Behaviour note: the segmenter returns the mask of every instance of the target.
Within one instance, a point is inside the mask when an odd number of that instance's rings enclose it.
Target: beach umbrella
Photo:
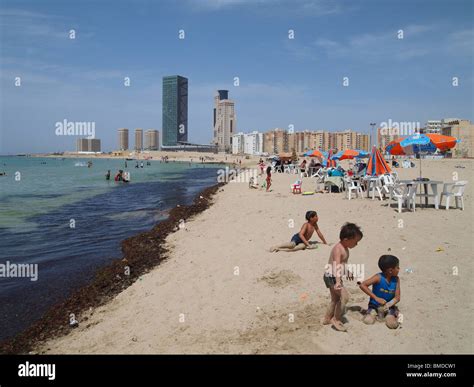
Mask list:
[[[435,153],[438,149],[443,152],[455,147],[459,140],[454,137],[437,134],[425,134],[415,133],[415,134],[391,141],[385,148],[386,152],[392,155],[414,155]],[[420,157],[420,178],[422,175],[422,163]]]
[[[341,160],[359,158],[364,157],[368,157],[369,153],[364,151],[347,149],[348,150],[341,151],[337,153],[333,156],[330,158],[333,160]]]
[[[323,160],[323,165],[327,168],[335,168],[336,166],[336,162],[333,158],[332,160],[333,152],[332,150],[328,150],[330,151],[324,156],[326,156],[324,162]]]
[[[425,134],[425,135],[430,138],[431,142],[436,146],[436,148],[442,152],[444,152],[451,149],[455,147],[457,143],[461,142],[461,140],[451,136],[442,135],[433,133]]]
[[[378,149],[374,146],[371,153],[369,157],[368,163],[366,171],[366,175],[373,176],[377,176],[392,172],[388,164]]]
[[[370,152],[359,150],[355,150],[360,153],[359,154],[359,155],[355,157],[358,158],[364,158],[369,157]]]
[[[325,157],[324,153],[318,150],[314,150],[314,152],[313,150],[309,156],[314,157],[319,157],[320,159],[324,159],[327,155]]]

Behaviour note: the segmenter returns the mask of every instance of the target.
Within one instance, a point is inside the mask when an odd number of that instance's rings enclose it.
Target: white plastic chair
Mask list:
[[[325,178],[327,174],[327,170],[324,168],[320,168],[316,173],[311,176],[312,177],[316,177],[320,182],[324,182],[324,178]]]
[[[398,173],[399,172],[393,171],[391,173],[392,178],[394,183],[398,183],[399,182],[399,178]]]
[[[455,200],[456,208],[459,208],[458,200],[462,201],[461,202],[461,210],[464,210],[464,205],[463,196],[465,188],[468,182],[466,181],[461,181],[454,183],[445,183],[443,187],[443,191],[440,197],[440,205],[444,196],[446,196],[446,210],[449,210],[450,204],[450,198],[454,196]]]
[[[372,194],[372,199],[375,199],[375,193],[377,193],[381,201],[383,200],[382,191],[382,186],[383,188],[382,182],[382,178],[380,175],[374,182],[373,180],[369,181],[371,177],[364,179],[368,181],[367,182],[368,195]]]
[[[351,200],[351,197],[352,191],[355,191],[356,195],[358,198],[360,193],[361,198],[363,194],[361,186],[355,183],[350,177],[346,176],[344,178],[346,193],[347,191],[348,200]]]
[[[381,194],[390,196],[390,188],[394,186],[395,184],[395,182],[393,178],[390,174],[386,174],[381,176],[381,180],[382,186],[380,190],[381,192]]]
[[[390,200],[396,200],[398,203],[398,212],[401,213],[402,207],[405,203],[408,209],[412,208],[415,213],[416,191],[416,185],[401,185],[397,184],[390,187]],[[388,206],[390,207],[391,202]]]

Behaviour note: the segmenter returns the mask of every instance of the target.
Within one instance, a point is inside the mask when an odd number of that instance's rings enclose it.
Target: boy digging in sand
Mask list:
[[[400,301],[400,280],[398,276],[399,270],[399,259],[392,255],[383,255],[379,258],[378,265],[382,272],[374,275],[360,284],[360,289],[370,297],[367,313],[364,318],[363,322],[367,324],[374,324],[377,316],[381,318],[385,317],[386,326],[395,330],[398,326],[398,309],[395,305]],[[368,288],[372,285],[372,291]]]
[[[305,217],[307,221],[301,228],[300,232],[294,235],[289,243],[283,244],[279,246],[275,246],[270,249],[271,252],[284,251],[294,251],[303,250],[307,248],[315,248],[311,246],[309,241],[315,230],[323,243],[327,244],[325,239],[319,228],[317,223],[319,219],[315,211],[307,211]]]
[[[345,268],[349,258],[349,250],[357,246],[358,242],[362,239],[363,235],[359,227],[353,223],[347,223],[341,228],[340,235],[340,242],[333,247],[329,259],[323,278],[326,286],[330,291],[331,301],[329,305],[325,316],[322,322],[324,325],[331,324],[337,331],[345,331],[347,330],[342,321],[342,317],[345,311],[345,306],[349,299],[349,294],[343,286],[342,275],[346,272]],[[353,274],[347,271],[347,280],[353,280]]]

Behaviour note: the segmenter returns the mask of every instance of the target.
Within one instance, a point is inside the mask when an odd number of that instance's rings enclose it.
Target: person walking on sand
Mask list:
[[[277,246],[272,247],[270,250],[272,252],[285,251],[297,251],[307,249],[316,248],[316,246],[312,246],[309,241],[315,231],[323,243],[328,244],[319,228],[317,223],[319,219],[316,211],[307,211],[305,217],[307,222],[303,224],[301,228],[299,233],[294,234],[290,242]]]
[[[272,167],[268,166],[266,172],[267,175],[266,180],[266,192],[269,192],[271,184],[271,168]]]
[[[349,299],[349,292],[343,287],[342,277],[345,273],[348,280],[353,280],[353,274],[345,270],[349,257],[349,250],[357,246],[358,242],[362,239],[363,235],[359,227],[353,223],[345,223],[341,229],[340,234],[340,241],[335,245],[331,251],[328,263],[325,268],[323,279],[326,286],[330,292],[331,301],[327,308],[326,314],[322,321],[323,325],[331,324],[337,331],[345,331],[347,330],[342,321],[342,318],[345,311],[345,306]]]

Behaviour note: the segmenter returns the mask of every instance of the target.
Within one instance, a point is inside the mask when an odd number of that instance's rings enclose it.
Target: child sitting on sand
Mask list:
[[[400,301],[400,280],[398,276],[399,270],[399,259],[392,255],[382,255],[379,259],[378,263],[381,273],[376,274],[360,284],[360,289],[370,297],[367,313],[363,321],[367,324],[374,324],[377,316],[384,318],[388,328],[395,329],[398,327],[398,309],[395,305]],[[372,285],[372,291],[368,288]]]
[[[357,246],[358,242],[362,239],[363,235],[359,227],[353,223],[347,223],[341,228],[340,235],[340,242],[334,246],[331,251],[328,263],[323,277],[325,285],[330,290],[331,301],[327,308],[326,314],[322,322],[324,325],[331,324],[337,331],[345,331],[347,330],[342,321],[342,317],[345,311],[345,306],[349,299],[349,292],[343,287],[342,276],[346,271],[346,267],[349,257],[349,250]],[[347,280],[353,280],[353,274],[347,271]]]
[[[307,211],[305,217],[307,221],[301,228],[299,233],[294,234],[290,242],[283,244],[279,246],[275,246],[270,249],[271,252],[276,252],[281,250],[286,251],[295,251],[302,250],[308,248],[315,248],[310,245],[309,241],[315,230],[323,243],[327,244],[325,239],[319,228],[317,223],[319,219],[315,211]]]

